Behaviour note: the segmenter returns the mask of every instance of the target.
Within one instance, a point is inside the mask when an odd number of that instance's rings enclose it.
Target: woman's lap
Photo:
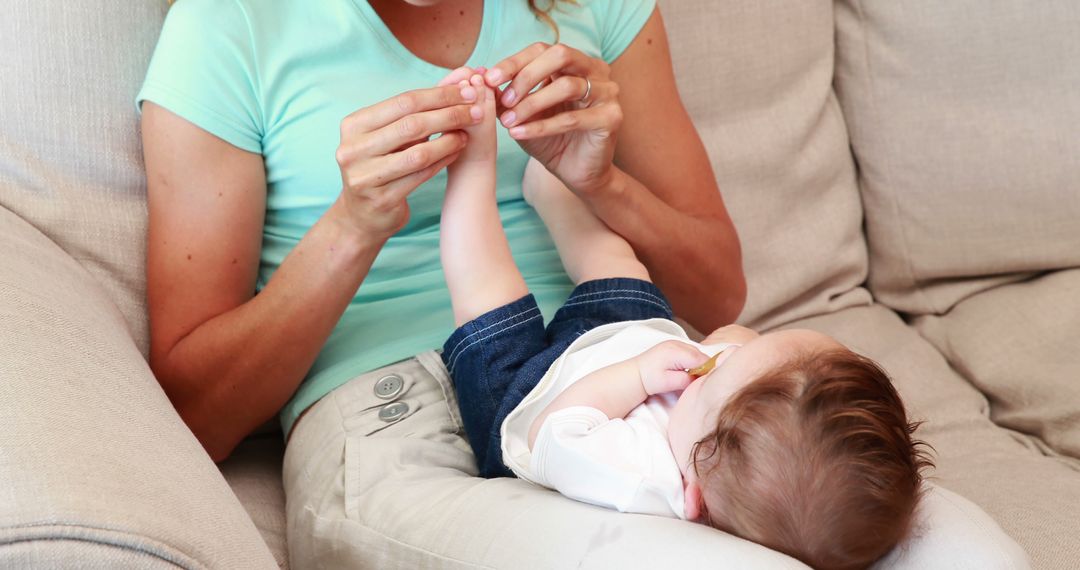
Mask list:
[[[677,563],[683,567],[713,567],[718,559],[737,567],[803,567],[789,558],[705,527],[671,519],[618,513],[579,503],[515,479],[477,479],[475,459],[464,436],[449,378],[437,353],[427,353],[355,379],[315,404],[295,428],[287,448],[284,467],[290,559],[292,568],[471,568],[652,567]],[[932,559],[962,568],[987,567],[985,561],[1008,555],[1011,542],[990,518],[954,495],[940,494],[927,503],[936,522],[931,539],[918,540],[891,567],[914,568]],[[379,381],[392,373],[401,379],[400,394],[394,395],[397,380]],[[393,423],[379,418],[395,416],[402,404],[409,408]],[[979,561],[977,565],[956,564],[966,560]]]

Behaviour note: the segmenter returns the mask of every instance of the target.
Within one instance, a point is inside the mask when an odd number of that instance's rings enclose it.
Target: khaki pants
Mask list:
[[[364,568],[380,569],[447,568],[715,568],[806,568],[788,557],[698,524],[652,516],[623,514],[580,503],[515,479],[483,479],[476,477],[475,459],[464,437],[450,380],[437,353],[430,352],[355,378],[311,407],[294,429],[286,451],[284,467],[290,562],[293,570]],[[924,523],[917,536],[878,565],[891,568],[1027,568],[1025,553],[983,511],[959,496],[934,487],[922,505]]]

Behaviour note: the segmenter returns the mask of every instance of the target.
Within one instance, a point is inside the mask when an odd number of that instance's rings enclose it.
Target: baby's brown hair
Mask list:
[[[932,465],[923,443],[912,438],[918,423],[909,423],[901,400],[885,372],[874,362],[843,348],[802,354],[771,370],[736,393],[719,412],[716,430],[696,444],[691,459],[702,489],[704,515],[712,526],[793,556],[814,568],[841,569],[866,568],[897,544],[908,534],[921,492],[922,470]]]

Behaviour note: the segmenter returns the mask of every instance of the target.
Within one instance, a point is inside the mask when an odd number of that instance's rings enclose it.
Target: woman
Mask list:
[[[541,222],[521,198],[522,171],[532,155],[587,202],[602,219],[631,243],[679,314],[704,331],[733,321],[743,306],[745,291],[738,240],[715,183],[707,156],[676,91],[665,32],[654,0],[564,0],[545,12],[532,0],[259,0],[181,0],[171,9],[139,99],[149,187],[148,293],[151,318],[151,367],[182,417],[214,460],[224,460],[245,436],[279,412],[289,438],[285,474],[288,497],[290,555],[298,568],[312,563],[336,533],[318,525],[333,516],[320,511],[318,494],[343,476],[364,478],[364,458],[354,440],[372,409],[384,416],[362,431],[435,437],[456,432],[453,398],[434,350],[454,327],[438,257],[438,216],[445,179],[442,172],[466,143],[461,128],[475,121],[475,92],[454,85],[434,86],[458,66],[485,67],[488,84],[502,87],[499,180],[500,209],[518,264],[548,317],[572,288]]]

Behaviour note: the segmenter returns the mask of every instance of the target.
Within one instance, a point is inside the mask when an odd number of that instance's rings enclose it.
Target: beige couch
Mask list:
[[[743,239],[750,298],[739,322],[756,327],[805,326],[827,331],[886,365],[937,453],[936,482],[978,503],[1030,553],[1036,568],[1080,568],[1080,59],[1080,5],[1073,0],[837,0],[662,0],[682,94],[709,149],[724,195]],[[12,0],[0,21],[0,427],[0,567],[263,568],[286,565],[280,433],[252,436],[220,469],[208,459],[158,387],[146,363],[147,331],[143,276],[145,188],[133,101],[166,10],[165,0]],[[634,556],[631,531],[622,535],[624,556]],[[542,558],[520,563],[543,568]]]

